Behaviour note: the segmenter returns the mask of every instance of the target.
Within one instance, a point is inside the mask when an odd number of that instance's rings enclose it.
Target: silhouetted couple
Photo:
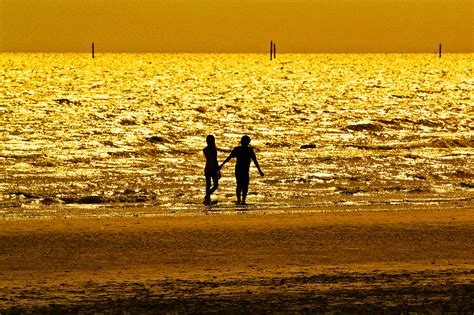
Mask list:
[[[265,176],[260,168],[254,150],[249,146],[251,139],[247,136],[243,136],[241,139],[241,145],[234,148],[230,154],[219,167],[217,157],[217,149],[214,136],[208,135],[206,139],[207,143],[207,147],[203,151],[206,158],[205,174],[206,180],[206,189],[205,204],[211,204],[211,195],[218,187],[218,182],[220,178],[220,171],[223,166],[233,158],[236,158],[235,170],[237,203],[240,204],[245,205],[249,184],[249,172],[251,160],[253,161],[261,176]],[[211,179],[212,181],[212,188],[211,185]]]

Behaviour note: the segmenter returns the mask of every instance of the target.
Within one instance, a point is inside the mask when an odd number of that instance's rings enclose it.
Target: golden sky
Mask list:
[[[45,52],[88,52],[93,41],[98,52],[267,52],[270,39],[278,43],[278,52],[310,53],[331,52],[435,52],[441,41],[445,52],[474,52],[474,0],[0,0],[0,51]]]

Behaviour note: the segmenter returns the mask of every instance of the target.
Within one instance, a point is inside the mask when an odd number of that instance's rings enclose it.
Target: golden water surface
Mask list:
[[[0,54],[0,175],[0,216],[21,217],[52,215],[85,215],[90,210],[105,215],[141,214],[145,208],[154,213],[275,209],[314,209],[345,205],[356,210],[358,205],[403,203],[407,204],[472,203],[474,182],[473,99],[472,54],[449,54],[440,59],[433,54],[301,55],[281,55],[271,63],[266,55],[158,54],[103,54],[93,59],[87,54]],[[219,189],[214,196],[220,203],[211,209],[201,204],[204,194],[204,158],[202,152],[207,134],[214,134],[220,151],[218,158],[220,163],[245,133],[250,136],[265,177],[259,177],[255,168],[251,167],[250,205],[245,208],[235,206],[233,168],[231,163],[224,167]]]

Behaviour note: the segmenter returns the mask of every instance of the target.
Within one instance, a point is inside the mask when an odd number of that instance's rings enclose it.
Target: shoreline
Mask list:
[[[445,311],[468,312],[473,311],[474,287],[474,217],[471,205],[458,208],[440,207],[417,209],[410,207],[396,207],[389,211],[373,211],[307,212],[276,214],[209,215],[154,217],[86,218],[0,220],[0,286],[5,293],[0,301],[1,312],[111,312],[124,311],[149,313],[164,312],[275,312],[328,312],[332,311],[355,312]]]
[[[406,196],[397,194],[397,199],[383,200],[373,200],[362,202],[358,200],[337,203],[329,202],[316,205],[284,205],[280,206],[256,203],[250,203],[245,206],[237,205],[233,202],[220,200],[216,205],[206,205],[196,202],[174,207],[166,207],[159,205],[135,204],[97,204],[43,205],[36,204],[31,206],[13,207],[7,207],[0,211],[0,221],[22,220],[75,219],[98,218],[104,219],[109,218],[131,218],[187,216],[226,215],[235,215],[246,214],[255,215],[327,213],[338,212],[372,212],[417,210],[417,211],[449,209],[474,209],[474,202],[471,196],[457,196],[449,198],[435,198],[431,195],[422,199],[407,199]]]

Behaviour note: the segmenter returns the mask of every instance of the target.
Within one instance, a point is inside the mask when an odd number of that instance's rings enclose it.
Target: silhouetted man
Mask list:
[[[241,139],[241,145],[233,149],[231,153],[224,161],[220,166],[219,170],[231,159],[235,157],[236,158],[235,173],[237,187],[236,188],[237,203],[245,205],[246,201],[246,197],[248,192],[249,180],[249,170],[251,161],[252,159],[259,172],[262,177],[264,174],[261,170],[259,165],[255,154],[253,149],[249,146],[251,139],[247,136],[243,136]]]

